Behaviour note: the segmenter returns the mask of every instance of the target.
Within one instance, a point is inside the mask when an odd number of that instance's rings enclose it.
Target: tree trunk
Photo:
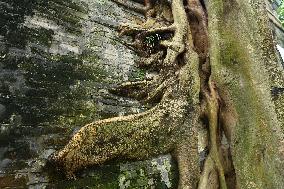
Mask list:
[[[142,113],[101,120],[82,127],[62,150],[52,155],[49,162],[54,163],[70,177],[75,177],[75,172],[86,167],[97,165],[116,159],[124,159],[139,160],[170,152],[177,159],[179,171],[179,188],[196,188],[200,189],[215,188],[280,188],[284,186],[283,163],[283,137],[281,127],[283,123],[283,95],[273,96],[269,92],[275,87],[283,87],[283,72],[277,64],[265,9],[264,2],[257,0],[215,0],[206,2],[197,0],[172,0],[171,4],[167,1],[145,1],[145,7],[138,3],[120,0],[114,0],[118,4],[144,14],[147,22],[134,25],[121,25],[119,34],[132,36],[134,42],[128,46],[136,50],[142,59],[138,66],[156,70],[158,74],[151,80],[123,83],[110,91],[115,94],[138,99],[149,105],[150,109]]]

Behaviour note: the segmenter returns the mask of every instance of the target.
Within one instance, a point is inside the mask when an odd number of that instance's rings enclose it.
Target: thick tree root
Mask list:
[[[69,178],[74,176],[74,172],[78,170],[89,166],[101,164],[113,159],[122,157],[125,159],[136,159],[134,160],[145,159],[160,154],[171,152],[175,148],[179,132],[179,128],[183,123],[184,116],[188,114],[186,108],[188,105],[186,100],[186,96],[182,97],[183,94],[177,92],[177,96],[171,101],[165,100],[159,105],[143,113],[127,116],[119,117],[98,121],[87,125],[83,127],[74,135],[72,139],[64,148],[64,149],[53,155],[51,161],[56,163],[59,168],[66,173]],[[170,91],[175,90],[169,87]]]

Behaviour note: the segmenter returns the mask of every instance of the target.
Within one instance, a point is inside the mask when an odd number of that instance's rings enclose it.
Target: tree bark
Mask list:
[[[123,84],[112,90],[114,94],[129,96],[150,104],[151,108],[143,113],[103,120],[86,125],[79,130],[62,150],[52,155],[50,162],[55,164],[70,177],[74,177],[77,170],[111,161],[117,159],[125,159],[138,160],[170,152],[177,159],[179,171],[179,188],[196,188],[200,189],[215,188],[280,188],[284,186],[283,163],[283,154],[279,153],[283,145],[283,137],[281,127],[284,123],[281,115],[283,111],[283,98],[279,97],[273,100],[270,91],[273,87],[283,87],[283,72],[276,63],[274,49],[263,2],[258,0],[214,0],[207,3],[197,0],[172,0],[170,7],[168,1],[148,1],[143,8],[123,0],[119,4],[146,15],[147,20],[144,24],[136,25],[122,25],[119,29],[122,35],[129,35],[133,37],[133,46],[144,52],[141,56],[146,60],[144,65],[156,68],[159,72],[152,81],[142,81]],[[151,44],[145,39],[156,36],[161,36]],[[209,150],[204,160],[200,160],[200,153]],[[171,11],[171,15],[163,13]],[[162,63],[158,61],[163,56]]]
[[[234,108],[235,112],[234,120],[224,120],[223,126],[225,130],[230,131],[229,137],[237,179],[240,188],[279,188],[283,187],[283,172],[281,169],[283,162],[278,150],[283,139],[282,132],[280,128],[283,123],[279,114],[276,113],[279,109],[280,98],[273,103],[271,99],[270,91],[273,86],[283,86],[283,70],[279,69],[274,53],[274,47],[268,26],[268,22],[264,4],[259,1],[253,1],[215,1],[209,2],[209,28],[211,47],[210,55],[212,68],[212,77],[218,84],[219,91],[224,95],[230,97],[225,97]],[[224,115],[225,119],[232,119],[233,116]]]

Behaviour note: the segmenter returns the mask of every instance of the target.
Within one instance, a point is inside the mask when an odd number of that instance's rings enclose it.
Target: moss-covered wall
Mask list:
[[[128,80],[134,81],[143,79],[147,74],[144,70],[138,69],[135,65],[136,55],[124,45],[122,39],[118,37],[115,29],[118,25],[141,17],[130,12],[107,0],[76,0],[72,1],[58,0],[1,0],[0,5],[0,127],[0,188],[9,187],[24,188],[28,187],[67,188],[84,188],[88,186],[95,188],[154,188],[173,188],[173,184],[175,167],[170,157],[166,156],[144,162],[128,163],[103,167],[82,173],[80,179],[75,181],[67,181],[59,177],[53,177],[42,169],[48,155],[63,146],[77,129],[87,123],[103,118],[140,112],[146,109],[137,101],[109,94],[108,89],[119,83]],[[125,41],[129,41],[126,37]]]

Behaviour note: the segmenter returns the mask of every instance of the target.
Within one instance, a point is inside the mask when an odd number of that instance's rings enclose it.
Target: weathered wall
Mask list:
[[[95,188],[133,188],[137,187],[158,188],[171,188],[175,179],[173,175],[175,168],[170,156],[164,156],[144,162],[128,163],[104,166],[81,174],[82,178],[75,181],[65,181],[42,170],[47,158],[51,153],[65,145],[68,140],[78,127],[95,120],[114,116],[140,112],[146,109],[139,102],[110,94],[107,90],[118,83],[128,80],[133,81],[140,80],[150,75],[135,66],[136,55],[124,45],[124,41],[129,42],[129,39],[120,39],[115,29],[120,23],[131,22],[141,17],[125,10],[115,4],[104,0],[79,0],[75,1],[53,0],[1,0],[0,5],[0,119],[1,124],[0,137],[0,188],[10,187],[23,188],[41,188],[45,186],[49,188],[73,188],[89,186]]]

